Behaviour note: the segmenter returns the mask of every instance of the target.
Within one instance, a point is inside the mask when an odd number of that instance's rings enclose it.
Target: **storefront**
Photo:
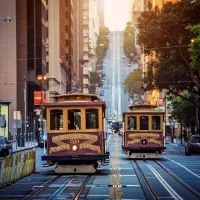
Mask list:
[[[10,102],[6,100],[0,100],[0,136],[4,136],[8,138],[10,138],[9,133],[9,106],[11,102]]]

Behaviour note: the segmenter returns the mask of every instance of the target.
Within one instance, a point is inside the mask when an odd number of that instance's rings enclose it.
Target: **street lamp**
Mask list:
[[[39,81],[41,89],[41,127],[43,130],[43,86],[42,88],[43,83],[47,80],[47,75],[38,75],[37,78],[38,82]]]
[[[11,23],[12,17],[8,16],[2,16],[1,18],[0,16],[0,21],[4,21],[9,23],[10,21]]]

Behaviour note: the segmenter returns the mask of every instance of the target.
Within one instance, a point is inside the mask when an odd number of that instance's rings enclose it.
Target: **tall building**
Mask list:
[[[66,93],[67,87],[67,82],[71,77],[69,74],[71,65],[69,66],[71,58],[69,55],[69,50],[71,46],[69,39],[69,36],[71,36],[71,31],[70,24],[71,16],[69,10],[70,4],[69,6],[69,1],[63,1],[59,0],[55,1],[53,0],[49,0],[48,3],[48,43],[48,87],[48,98],[51,102],[53,95],[57,94]]]
[[[27,117],[26,121],[28,121],[29,128],[28,131],[33,131],[33,123],[35,115],[34,111],[35,107],[34,102],[34,91],[40,91],[45,89],[47,87],[41,82],[37,82],[37,75],[45,75],[47,70],[46,61],[46,1],[42,0],[37,1],[31,0],[21,0],[16,2],[16,12],[17,34],[17,110],[21,111],[22,119],[25,120],[25,116],[24,91],[25,83],[26,85],[26,93]]]
[[[88,66],[89,58],[89,0],[84,0],[82,1],[83,5],[83,11],[82,20],[83,26],[82,30],[83,40],[83,59],[82,57],[83,63],[83,93],[89,93],[89,70]]]
[[[132,22],[133,18],[133,10],[134,0],[129,0],[129,22]]]
[[[58,94],[70,92],[72,90],[77,90],[82,84],[82,77],[80,59],[80,46],[79,44],[81,39],[80,34],[81,27],[79,21],[80,23],[81,8],[80,10],[81,1],[75,0],[56,0],[49,0],[48,5],[48,27],[49,33],[48,35],[50,39],[48,40],[49,48],[49,71],[48,75],[49,79],[49,87],[48,91],[49,95],[49,99],[52,100],[53,95]]]
[[[104,0],[98,0],[98,9],[99,21],[99,25],[102,26],[104,25]]]
[[[89,3],[89,37],[89,59],[88,68],[89,66],[90,70],[95,71],[97,62],[96,52],[98,36],[99,34],[99,17],[97,13],[98,9],[98,0],[90,0]]]
[[[9,23],[4,22],[6,21],[0,21],[0,100],[7,100],[11,102],[10,106],[9,117],[10,125],[9,129],[13,128],[14,123],[13,118],[13,111],[17,110],[17,49],[16,45],[17,39],[16,33],[17,29],[16,24],[16,1],[4,1],[0,0],[0,15],[3,16],[11,16],[13,20]],[[0,132],[4,130],[0,128]]]
[[[8,100],[11,102],[9,114],[10,127],[9,128],[12,133],[16,132],[15,128],[15,122],[13,119],[13,111],[21,111],[22,121],[28,121],[29,129],[32,130],[33,120],[35,114],[34,111],[34,91],[41,90],[41,86],[36,79],[37,75],[41,75],[46,74],[46,0],[40,0],[36,1],[32,0],[14,0],[10,1],[0,1],[0,11],[1,15],[7,15],[12,17],[12,21],[7,24],[0,22],[0,59],[0,89],[1,99]],[[27,117],[25,120],[25,110],[27,110]]]

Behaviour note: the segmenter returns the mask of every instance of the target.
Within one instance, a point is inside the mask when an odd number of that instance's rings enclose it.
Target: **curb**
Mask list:
[[[22,149],[18,149],[20,150],[13,151],[13,153],[17,153],[23,151],[32,149],[38,147],[38,145],[34,145],[36,146],[29,147]]]

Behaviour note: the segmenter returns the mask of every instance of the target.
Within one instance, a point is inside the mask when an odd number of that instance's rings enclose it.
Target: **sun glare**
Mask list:
[[[129,0],[104,0],[105,4],[105,24],[111,31],[115,31],[116,29],[120,30],[124,30],[126,24],[129,20]]]

